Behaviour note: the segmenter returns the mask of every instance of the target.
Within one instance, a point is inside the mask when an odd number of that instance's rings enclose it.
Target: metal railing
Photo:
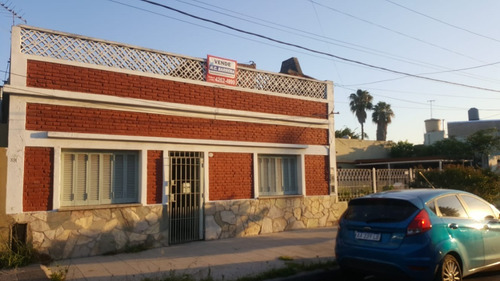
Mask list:
[[[24,54],[102,66],[122,69],[205,82],[206,70],[206,60],[178,55],[96,39],[70,34],[36,28],[22,25],[21,30],[20,52]],[[320,99],[327,99],[327,82],[311,79],[261,71],[242,67],[238,67],[237,87]]]
[[[374,193],[387,190],[408,188],[415,177],[413,169],[340,169],[337,171],[338,195],[339,201],[348,201],[355,198]]]

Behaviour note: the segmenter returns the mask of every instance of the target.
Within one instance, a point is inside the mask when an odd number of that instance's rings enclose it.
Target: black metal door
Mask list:
[[[169,152],[170,161],[169,202],[169,244],[176,244],[203,239],[202,223],[203,213],[202,203],[203,167],[203,152]]]

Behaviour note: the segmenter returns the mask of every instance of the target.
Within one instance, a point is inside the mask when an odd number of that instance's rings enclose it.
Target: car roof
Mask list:
[[[387,191],[375,193],[351,200],[352,201],[366,199],[397,199],[409,201],[419,208],[423,208],[425,203],[434,198],[442,195],[451,194],[470,194],[470,193],[458,190],[450,189],[405,189],[403,190],[397,190]]]

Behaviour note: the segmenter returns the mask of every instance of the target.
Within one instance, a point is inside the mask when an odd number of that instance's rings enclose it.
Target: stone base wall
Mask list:
[[[243,200],[213,201],[205,203],[205,239],[210,240],[236,237],[240,237],[298,229],[324,227],[337,225],[340,217],[347,207],[347,202],[336,203],[336,196],[313,196],[307,197],[266,198]]]
[[[55,259],[60,259],[100,255],[109,253],[122,252],[137,246],[159,247],[168,245],[168,229],[166,208],[162,205],[125,207],[104,209],[24,213],[11,216],[11,223],[28,223],[28,239],[39,253],[48,255]]]
[[[118,252],[124,252],[138,246],[150,248],[168,246],[168,226],[167,207],[162,205],[151,205],[149,206],[126,206],[114,208],[103,208],[92,210],[81,210],[42,212],[30,212],[13,215],[7,215],[5,222],[10,225],[1,228],[7,232],[14,223],[27,224],[28,240],[39,253],[47,255],[54,259],[61,259],[99,255]],[[249,236],[298,229],[324,227],[337,225],[339,218],[347,206],[346,202],[337,203],[334,196],[314,196],[306,197],[270,198],[242,200],[215,201],[205,203],[205,239],[209,240]]]

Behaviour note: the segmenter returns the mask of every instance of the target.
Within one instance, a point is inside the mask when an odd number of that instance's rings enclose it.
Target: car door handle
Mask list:
[[[459,228],[458,224],[454,223],[451,223],[447,226],[451,229],[458,229]]]

